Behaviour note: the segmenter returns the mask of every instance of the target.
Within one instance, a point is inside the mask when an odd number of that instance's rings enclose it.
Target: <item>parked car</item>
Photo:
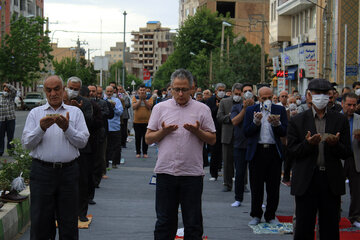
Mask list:
[[[31,109],[38,106],[44,105],[47,101],[45,96],[44,93],[40,92],[29,92],[31,93],[27,93],[24,100],[25,109]]]

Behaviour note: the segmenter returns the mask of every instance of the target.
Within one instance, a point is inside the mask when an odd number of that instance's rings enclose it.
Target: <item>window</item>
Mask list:
[[[305,33],[308,33],[309,27],[309,12],[307,9],[305,12]]]
[[[216,10],[219,14],[220,15],[226,16],[229,12],[231,18],[235,18],[235,2],[216,2]]]
[[[19,2],[18,4],[18,0],[14,0],[14,5],[17,6],[18,6]]]
[[[197,14],[196,13],[196,9],[197,10],[195,6],[193,9],[193,15]]]
[[[292,37],[295,37],[295,27],[296,21],[295,20],[295,16],[293,16],[292,19]]]
[[[299,34],[301,35],[303,32],[303,13],[300,13],[299,16]]]
[[[186,9],[185,12],[185,16],[188,17],[189,13],[189,9]]]
[[[274,3],[271,3],[270,14],[271,18],[270,16],[270,21],[273,22],[273,15],[274,15],[273,11],[274,7]]]
[[[299,36],[299,15],[296,15],[295,30],[295,36],[293,37],[295,37]]]
[[[315,29],[316,27],[316,9],[314,6],[310,11],[310,27],[311,29]]]
[[[275,0],[274,5],[274,11],[273,9],[274,15],[274,21],[276,21],[277,12],[276,9],[276,0]]]

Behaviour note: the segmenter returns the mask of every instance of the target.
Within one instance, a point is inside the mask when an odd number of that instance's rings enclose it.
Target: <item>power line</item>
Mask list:
[[[124,34],[124,32],[100,32],[84,31],[79,31],[63,30],[57,30],[57,29],[51,32],[59,31],[61,32],[76,33],[93,34]],[[131,32],[125,32],[126,34],[133,33],[146,33],[144,32],[133,31]],[[167,30],[163,30],[153,31],[156,32],[164,31],[175,30],[179,30],[177,29],[171,29]]]

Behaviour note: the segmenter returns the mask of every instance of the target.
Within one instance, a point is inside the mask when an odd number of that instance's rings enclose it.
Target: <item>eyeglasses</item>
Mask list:
[[[287,98],[289,97],[285,95],[283,95],[279,97],[283,98]]]
[[[180,92],[180,91],[184,93],[190,90],[190,88],[172,88],[172,90],[178,93]]]

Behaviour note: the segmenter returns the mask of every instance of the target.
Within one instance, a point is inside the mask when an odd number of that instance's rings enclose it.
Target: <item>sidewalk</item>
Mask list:
[[[122,151],[122,155],[125,159],[125,164],[121,165],[118,169],[113,169],[108,172],[109,178],[102,181],[98,190],[97,188],[95,197],[96,205],[90,205],[88,213],[93,215],[93,221],[88,229],[79,229],[80,239],[95,240],[110,240],[114,239],[127,240],[153,239],[153,232],[156,219],[155,208],[155,185],[149,185],[150,178],[153,174],[153,170],[156,160],[156,147],[149,147],[149,158],[135,158],[135,147],[134,141],[127,144],[128,147]],[[221,192],[222,188],[222,176],[215,182],[209,182],[209,177],[208,168],[206,168],[207,173],[204,179],[203,208],[204,228],[204,235],[208,236],[208,240],[231,240],[240,238],[244,240],[257,239],[265,239],[269,240],[276,239],[292,239],[293,235],[262,235],[254,234],[251,229],[247,224],[251,219],[249,215],[250,207],[250,193],[246,193],[243,205],[238,208],[233,208],[229,205],[234,201],[234,192]],[[290,188],[281,185],[281,191],[280,202],[277,214],[289,216],[293,214],[293,198],[290,194]],[[343,216],[347,215],[348,209],[349,195],[343,198]],[[30,235],[28,230],[19,239],[24,240],[28,240]],[[181,213],[179,215],[179,228],[182,227]]]

